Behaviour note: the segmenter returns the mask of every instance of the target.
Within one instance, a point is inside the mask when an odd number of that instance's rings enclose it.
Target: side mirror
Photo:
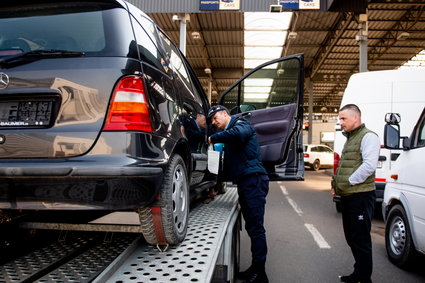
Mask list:
[[[397,124],[386,124],[384,130],[384,144],[385,148],[392,149],[399,149],[400,147],[400,132],[399,125]]]
[[[401,118],[400,114],[396,113],[387,113],[385,116],[385,122],[388,124],[395,125],[399,125],[400,121],[401,123]]]

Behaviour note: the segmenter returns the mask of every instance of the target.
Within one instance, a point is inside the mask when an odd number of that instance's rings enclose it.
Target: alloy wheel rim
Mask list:
[[[187,192],[186,188],[187,184],[183,166],[179,165],[175,169],[173,173],[173,178],[172,182],[173,188],[172,198],[173,204],[173,220],[175,228],[180,233],[183,231],[186,225],[187,203]]]

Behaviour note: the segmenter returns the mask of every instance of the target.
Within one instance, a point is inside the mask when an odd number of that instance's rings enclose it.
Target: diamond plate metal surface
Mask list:
[[[29,278],[34,274],[46,268],[70,254],[88,243],[88,240],[83,238],[77,238],[70,242],[57,242],[37,250],[8,263],[0,267],[0,282],[20,282]]]
[[[226,193],[217,197],[210,204],[202,204],[191,211],[189,218],[189,224],[187,236],[179,246],[171,247],[168,251],[160,253],[156,247],[146,245],[143,241],[135,243],[93,282],[114,282],[118,283],[133,282],[210,282],[213,275],[214,269],[227,228],[233,214],[237,212],[237,191],[235,187],[229,187]]]

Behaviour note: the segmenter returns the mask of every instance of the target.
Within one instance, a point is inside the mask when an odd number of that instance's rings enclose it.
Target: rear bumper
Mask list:
[[[0,167],[0,209],[75,210],[116,210],[131,209],[151,203],[159,191],[162,182],[164,169],[166,164],[164,162],[148,163],[129,158],[121,157],[117,158],[105,157],[104,159],[97,157],[95,161],[90,158],[78,158],[72,161],[66,160],[44,160],[32,161],[27,159],[25,163],[9,162],[1,162]]]
[[[167,165],[170,148],[161,145],[166,144],[174,144],[161,137],[143,133],[111,132],[105,132],[100,135],[99,141],[85,155],[63,158],[43,158],[0,159],[0,209],[91,210],[117,210],[132,209],[150,204],[154,199],[159,190],[162,183],[164,171]]]

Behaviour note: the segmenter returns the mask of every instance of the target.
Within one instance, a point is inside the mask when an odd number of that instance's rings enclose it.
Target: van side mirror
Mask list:
[[[394,125],[399,125],[400,121],[401,123],[401,118],[400,114],[396,113],[387,113],[385,116],[385,121],[387,124]]]
[[[397,124],[386,124],[384,130],[384,144],[385,148],[392,149],[399,149],[400,147],[400,132],[399,125]]]

